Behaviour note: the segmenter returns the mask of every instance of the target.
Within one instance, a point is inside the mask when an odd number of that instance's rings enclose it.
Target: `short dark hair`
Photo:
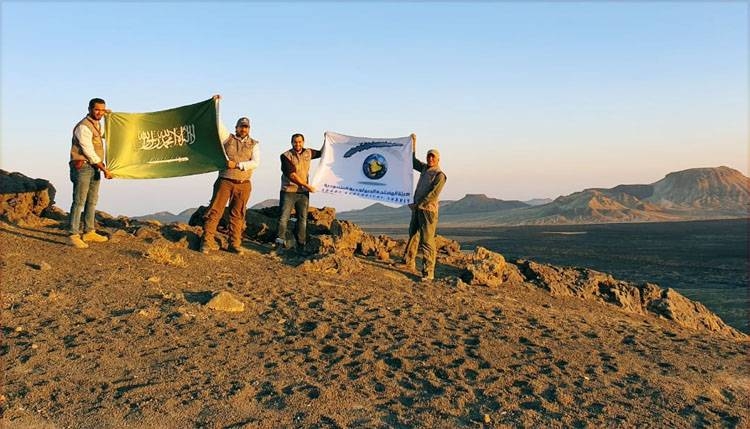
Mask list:
[[[291,136],[291,143],[294,143],[295,138],[300,137],[301,137],[304,143],[305,140],[304,135],[300,133],[296,133]]]
[[[100,98],[92,98],[89,102],[88,109],[92,109],[97,104],[106,104],[105,100],[104,100]]]

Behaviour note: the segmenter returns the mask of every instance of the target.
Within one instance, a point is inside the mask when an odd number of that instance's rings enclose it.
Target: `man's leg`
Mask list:
[[[208,209],[204,216],[205,220],[201,251],[206,253],[210,250],[217,250],[218,248],[214,238],[219,221],[223,215],[224,210],[231,195],[232,187],[232,183],[220,178],[215,181],[212,199]]]
[[[307,218],[309,203],[309,196],[306,194],[296,194],[295,199],[295,208],[297,217],[296,230],[296,242],[298,248],[302,249],[306,243],[306,230]]]
[[[242,235],[244,231],[246,223],[245,216],[247,203],[251,193],[251,184],[248,182],[241,184],[237,184],[233,186],[232,194],[230,202],[230,224],[229,228],[230,242],[230,249],[241,254]]]
[[[419,231],[419,226],[417,216],[417,209],[411,211],[412,213],[408,233],[409,233],[409,237],[407,241],[404,256],[404,263],[409,269],[414,270],[416,269],[416,260],[418,244],[420,240]]]
[[[86,196],[86,202],[83,216],[84,220],[84,232],[95,231],[95,211],[98,199],[99,186],[101,182],[101,175],[99,171],[92,168],[93,172],[89,184]]]
[[[99,189],[101,181],[101,171],[94,169],[94,173],[90,182],[87,194],[85,208],[83,216],[84,218],[84,230],[85,232],[82,237],[83,241],[88,242],[105,242],[109,240],[105,235],[99,235],[96,231],[95,212],[98,201]]]
[[[277,244],[286,249],[286,242],[287,228],[294,200],[293,199],[294,193],[280,191],[280,210],[281,212],[278,224],[277,232]]]
[[[80,170],[76,170],[73,166],[70,166],[70,179],[73,185],[73,198],[69,216],[69,230],[71,243],[74,247],[81,248],[86,248],[89,246],[80,238],[80,233],[81,213],[85,205],[89,187],[93,171],[87,164],[82,166]]]
[[[422,210],[417,210],[419,213],[420,243],[420,247],[423,253],[424,260],[422,273],[423,279],[432,280],[434,277],[434,272],[436,260],[436,252],[435,237],[437,222],[437,212]]]

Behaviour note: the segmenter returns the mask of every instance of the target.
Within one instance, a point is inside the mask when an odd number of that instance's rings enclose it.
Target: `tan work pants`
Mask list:
[[[413,264],[416,260],[418,244],[423,254],[423,266],[422,273],[425,275],[434,275],[434,271],[436,260],[436,249],[435,240],[436,228],[438,220],[438,213],[419,209],[413,209],[409,230],[409,238],[406,245],[406,249],[404,258],[407,264]]]
[[[241,245],[241,239],[246,225],[245,220],[246,206],[251,193],[251,184],[249,181],[242,183],[235,183],[226,179],[218,178],[214,185],[212,200],[205,217],[204,232],[203,241],[212,243],[215,235],[217,226],[223,214],[228,201],[230,210],[229,231],[230,240],[232,245],[238,247]]]

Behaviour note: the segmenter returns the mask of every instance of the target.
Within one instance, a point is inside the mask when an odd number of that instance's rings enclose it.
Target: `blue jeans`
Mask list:
[[[80,234],[81,212],[84,209],[84,232],[95,231],[95,210],[98,199],[98,192],[101,179],[101,172],[86,162],[80,170],[76,170],[74,166],[70,166],[70,179],[73,184],[73,199],[69,217],[69,230],[70,234]]]
[[[287,226],[291,213],[292,207],[295,208],[297,220],[295,230],[296,242],[298,246],[304,246],[306,242],[306,227],[309,202],[309,195],[306,193],[282,192],[280,194],[280,201],[281,213],[278,226],[278,237],[286,241]]]

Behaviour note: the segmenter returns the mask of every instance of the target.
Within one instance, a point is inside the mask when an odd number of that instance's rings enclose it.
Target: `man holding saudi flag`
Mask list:
[[[211,202],[205,217],[204,229],[201,252],[206,254],[213,250],[219,250],[214,237],[218,223],[223,214],[228,201],[230,210],[229,231],[230,240],[229,251],[243,255],[244,251],[241,245],[241,238],[244,230],[246,208],[251,192],[251,184],[250,179],[253,172],[259,165],[259,153],[258,142],[250,137],[250,119],[242,116],[236,123],[235,134],[229,134],[223,141],[223,147],[227,158],[225,168],[221,170],[215,183]]]

